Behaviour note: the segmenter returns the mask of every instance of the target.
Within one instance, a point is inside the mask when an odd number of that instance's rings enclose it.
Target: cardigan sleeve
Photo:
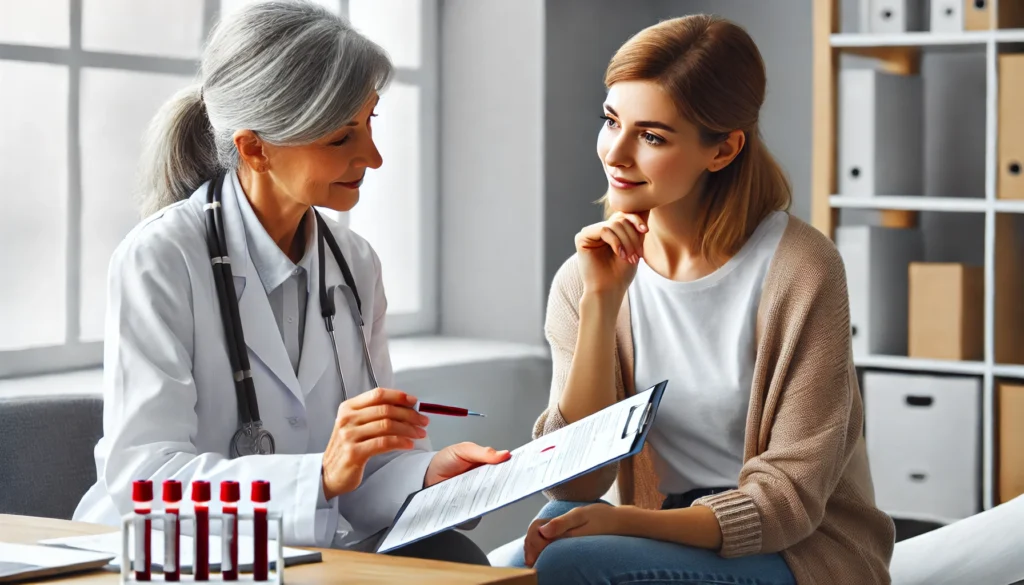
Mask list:
[[[754,381],[767,387],[762,417],[772,417],[767,435],[763,418],[758,433],[758,454],[745,461],[739,476],[738,489],[699,499],[694,504],[710,507],[718,518],[724,538],[720,555],[728,557],[779,552],[810,536],[822,522],[827,504],[855,448],[862,429],[862,412],[851,354],[848,296],[843,263],[833,245],[824,238],[809,234],[806,230],[797,236],[807,240],[797,247],[808,252],[791,253],[765,282],[766,312]]]
[[[559,409],[558,402],[567,379],[574,355],[579,328],[579,304],[583,291],[583,286],[575,254],[561,266],[554,278],[549,296],[544,331],[552,352],[552,379],[548,406],[541,414],[534,425],[533,434],[534,439],[568,425]],[[614,462],[589,474],[545,491],[547,498],[555,500],[589,502],[598,500],[611,488],[617,474],[618,464]]]

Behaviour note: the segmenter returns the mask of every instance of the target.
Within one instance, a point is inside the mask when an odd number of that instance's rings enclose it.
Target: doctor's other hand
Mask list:
[[[616,296],[620,302],[636,273],[637,266],[643,255],[643,242],[648,229],[647,220],[649,213],[631,214],[616,212],[607,220],[584,227],[574,238],[585,292]]]
[[[512,456],[508,450],[498,451],[489,447],[483,447],[471,442],[463,442],[448,447],[435,454],[427,468],[424,478],[424,488],[459,475],[483,464],[497,464],[507,460]]]
[[[324,495],[328,500],[338,495],[355,490],[361,483],[366,463],[373,456],[396,450],[408,450],[414,446],[414,440],[426,437],[426,427],[430,419],[411,408],[418,399],[398,390],[377,388],[347,400],[340,405],[331,437],[323,455],[322,476]]]

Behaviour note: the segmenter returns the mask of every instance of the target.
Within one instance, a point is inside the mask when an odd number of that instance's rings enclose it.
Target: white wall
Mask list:
[[[812,94],[812,0],[775,0],[754,2],[749,0],[659,0],[667,17],[699,12],[712,13],[731,20],[744,27],[758,46],[767,69],[767,96],[761,112],[761,130],[767,145],[788,175],[793,187],[793,215],[809,221],[810,209]]]
[[[543,144],[544,0],[444,0],[441,5],[441,176],[440,199],[441,233],[441,334],[540,344],[545,285],[542,279],[543,211]]]
[[[546,3],[545,114],[544,142],[545,146],[544,201],[545,227],[544,231],[545,285],[546,289],[560,265],[574,253],[574,236],[583,225],[602,220],[601,207],[593,203],[607,190],[607,183],[596,153],[596,142],[605,94],[603,79],[606,66],[616,50],[632,35],[659,20],[660,2],[649,0],[625,2],[621,0],[550,0]]]

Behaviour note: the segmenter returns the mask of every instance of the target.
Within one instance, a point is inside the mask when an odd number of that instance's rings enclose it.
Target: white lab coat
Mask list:
[[[360,487],[319,507],[322,455],[331,435],[342,393],[331,345],[320,311],[317,261],[311,270],[305,331],[298,376],[293,369],[264,289],[249,254],[237,197],[244,197],[235,173],[228,173],[221,198],[226,238],[261,419],[276,441],[276,454],[229,459],[229,444],[238,424],[236,396],[205,235],[206,184],[188,200],[172,205],[141,223],[121,242],[110,261],[104,359],[104,435],[95,448],[98,481],[83,497],[73,519],[115,525],[132,509],[132,482],[137,479],[151,479],[158,502],[163,479],[179,479],[186,491],[183,510],[188,511],[191,480],[210,480],[216,511],[221,480],[237,480],[243,488],[239,511],[246,512],[251,480],[271,482],[272,509],[283,513],[285,544],[300,546],[349,546],[387,527],[409,494],[420,488],[432,454],[428,440],[418,440],[413,451],[389,453],[369,460]],[[379,386],[391,387],[393,377],[384,328],[386,304],[378,258],[368,243],[350,230],[325,218],[350,266],[361,298],[365,336]],[[335,324],[341,364],[350,397],[371,389],[358,332],[340,293]],[[327,248],[327,287],[345,282]]]

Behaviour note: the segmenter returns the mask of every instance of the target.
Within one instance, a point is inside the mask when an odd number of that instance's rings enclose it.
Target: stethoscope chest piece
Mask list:
[[[265,455],[274,454],[276,446],[272,434],[262,427],[261,421],[245,422],[235,432],[231,442],[231,457],[234,458],[251,455]]]

